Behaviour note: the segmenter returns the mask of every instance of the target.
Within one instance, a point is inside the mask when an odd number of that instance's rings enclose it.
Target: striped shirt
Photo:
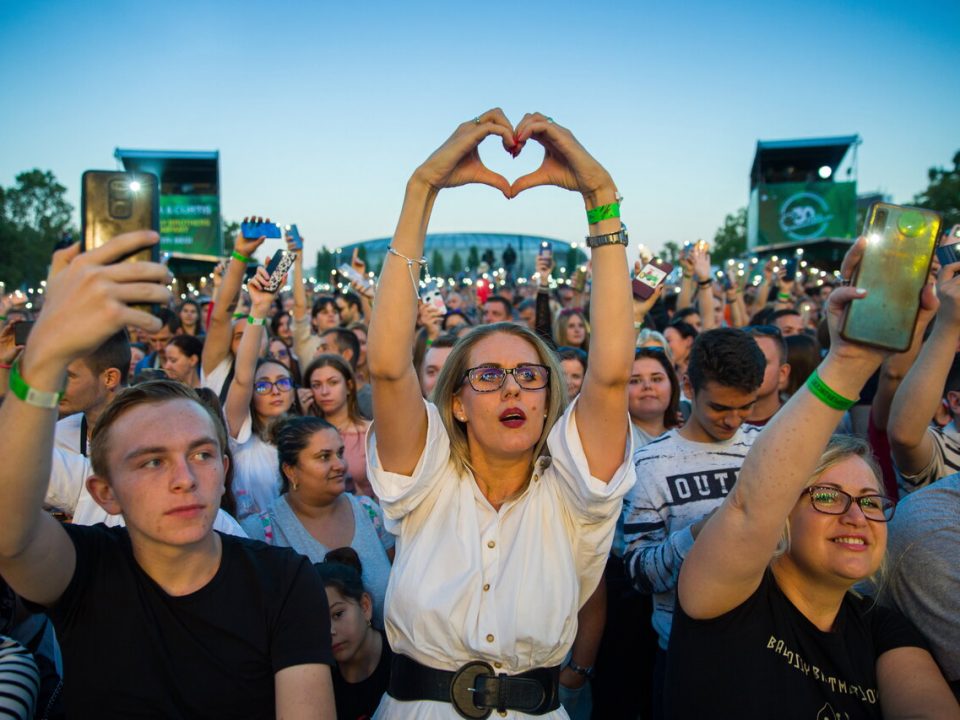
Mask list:
[[[901,497],[928,485],[942,478],[960,471],[960,432],[955,423],[952,422],[942,428],[930,426],[925,430],[933,443],[933,452],[927,466],[914,474],[903,474],[900,470],[896,469],[897,480]]]
[[[40,685],[39,674],[36,663],[30,652],[16,641],[5,636],[0,636],[0,719],[6,720],[10,719],[23,720],[33,718]]]
[[[721,504],[735,482],[744,459],[761,428],[744,424],[730,440],[706,443],[685,440],[675,428],[635,452],[633,459],[638,480],[624,500],[623,519],[626,570],[633,585],[640,592],[654,595],[653,625],[658,634],[661,647],[666,650],[672,621],[676,586],[681,564],[694,542],[689,527]]]

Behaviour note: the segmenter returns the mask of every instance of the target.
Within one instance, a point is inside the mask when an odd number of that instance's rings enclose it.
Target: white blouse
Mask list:
[[[472,660],[486,661],[499,672],[511,674],[561,664],[572,645],[577,631],[577,612],[596,588],[603,572],[623,498],[635,481],[630,437],[622,462],[609,484],[591,477],[577,429],[573,402],[550,432],[547,445],[551,456],[539,458],[526,491],[496,511],[484,497],[471,474],[459,475],[450,461],[449,440],[436,407],[427,402],[428,432],[424,451],[411,477],[381,470],[374,431],[368,435],[368,475],[384,509],[387,529],[398,536],[396,556],[386,595],[386,633],[392,649],[430,667],[452,671]],[[375,718],[459,718],[451,704],[426,701],[405,704],[385,695]],[[566,718],[562,708],[541,718]],[[514,717],[527,717],[524,713],[510,713]]]

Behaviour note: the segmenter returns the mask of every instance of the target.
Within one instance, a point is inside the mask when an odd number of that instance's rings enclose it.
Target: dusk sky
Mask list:
[[[311,2],[31,2],[0,0],[0,185],[11,186],[17,173],[36,167],[53,171],[78,209],[80,175],[87,168],[115,169],[114,148],[220,151],[222,214],[233,221],[254,212],[299,225],[309,251],[392,234],[407,177],[461,122],[499,105],[515,123],[528,111],[541,111],[568,127],[610,171],[625,198],[623,213],[633,240],[657,249],[667,240],[711,239],[726,214],[747,204],[749,170],[757,141],[859,133],[859,193],[879,190],[905,202],[926,186],[928,167],[948,164],[960,145],[960,2],[687,2],[683,3]],[[557,189],[534,189],[509,202],[493,189],[479,186],[443,192],[437,204],[430,231],[520,232],[579,241],[587,229],[579,196]],[[542,154],[533,142],[514,161],[491,139],[480,148],[487,165],[512,179],[538,166]]]

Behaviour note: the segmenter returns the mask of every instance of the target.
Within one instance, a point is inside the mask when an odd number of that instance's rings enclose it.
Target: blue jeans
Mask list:
[[[592,709],[592,697],[590,681],[589,680],[579,688],[574,689],[568,688],[560,684],[559,687],[559,697],[561,704],[572,720],[590,720]]]

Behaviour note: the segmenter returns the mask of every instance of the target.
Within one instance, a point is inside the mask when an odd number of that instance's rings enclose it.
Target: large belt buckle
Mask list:
[[[490,717],[493,708],[487,707],[481,708],[476,705],[474,698],[477,691],[476,682],[478,677],[496,677],[494,670],[487,662],[473,661],[462,666],[455,674],[450,684],[450,702],[460,716],[469,720],[480,720]]]

